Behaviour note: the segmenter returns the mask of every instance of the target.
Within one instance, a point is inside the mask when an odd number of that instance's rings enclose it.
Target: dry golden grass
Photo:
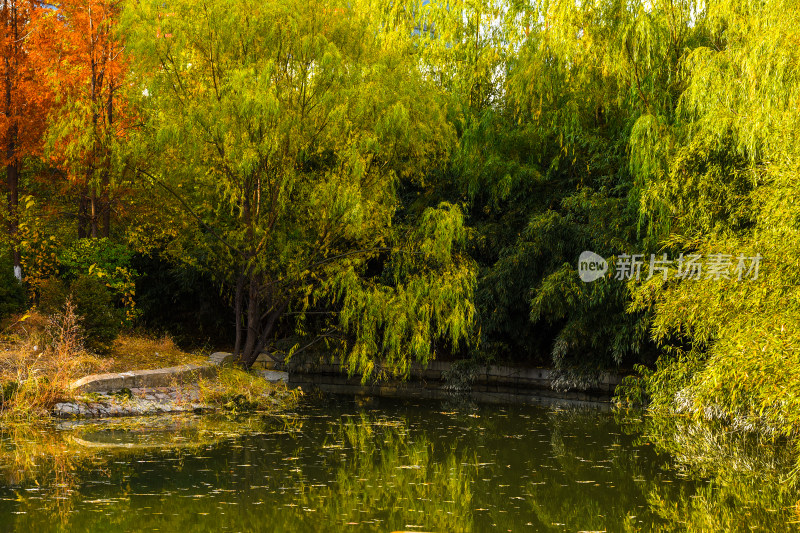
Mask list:
[[[72,381],[84,375],[106,370],[107,362],[83,349],[78,322],[72,304],[68,301],[64,315],[45,317],[35,312],[28,313],[19,318],[3,331],[4,339],[0,347],[0,415],[13,418],[38,418],[57,402],[70,396],[69,385]]]
[[[107,372],[123,372],[135,370],[144,370],[176,366],[191,363],[198,364],[206,362],[206,358],[197,354],[186,352],[177,347],[169,336],[157,338],[139,334],[122,334],[115,340],[111,353],[106,358],[109,364]]]
[[[115,342],[110,354],[103,357],[87,352],[83,347],[79,325],[72,306],[68,304],[67,312],[54,316],[45,316],[35,310],[13,318],[0,329],[0,416],[7,418],[26,419],[40,418],[58,402],[71,398],[70,383],[86,375],[105,372],[119,372],[160,368],[204,361],[203,357],[182,350],[167,336],[158,338],[135,334],[123,334]]]
[[[192,363],[199,364],[207,361],[206,357],[181,350],[168,336],[158,337],[129,333],[121,335],[115,342],[110,354],[101,357],[87,352],[82,345],[80,328],[72,306],[68,303],[66,313],[48,317],[32,311],[14,319],[0,331],[0,419],[36,420],[47,416],[55,403],[74,398],[69,386],[73,381],[90,374],[162,368]],[[200,381],[201,401],[235,412],[256,410],[273,411],[293,405],[301,392],[288,390],[284,384],[270,383],[254,375],[238,369],[226,368],[214,379]]]

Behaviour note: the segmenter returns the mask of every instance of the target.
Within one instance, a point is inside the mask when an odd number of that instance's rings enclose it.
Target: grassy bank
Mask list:
[[[59,402],[78,400],[81,395],[69,389],[70,383],[88,374],[152,369],[188,364],[201,364],[207,360],[200,352],[189,352],[181,349],[167,336],[154,337],[140,332],[126,332],[115,339],[108,354],[98,355],[86,349],[80,324],[72,307],[67,306],[65,312],[46,316],[35,309],[7,320],[2,326],[0,337],[0,419],[35,420],[47,419],[54,405]],[[297,395],[281,384],[271,383],[242,370],[226,368],[215,378],[198,382],[202,403],[230,411],[240,412],[253,410],[272,411],[294,403]]]

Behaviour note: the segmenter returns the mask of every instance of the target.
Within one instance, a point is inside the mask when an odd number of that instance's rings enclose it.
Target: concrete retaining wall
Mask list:
[[[608,402],[621,379],[618,375],[603,373],[594,385],[586,390],[555,391],[551,388],[556,375],[553,370],[542,368],[519,368],[499,366],[480,367],[469,393],[478,401],[502,403],[539,403],[542,398],[563,399],[581,402]],[[404,382],[392,381],[362,385],[360,376],[347,377],[335,359],[331,362],[300,364],[291,369],[289,375],[289,386],[315,387],[325,392],[348,394],[419,398],[423,399],[446,398],[450,393],[444,388],[445,382],[442,375],[452,367],[450,362],[433,361],[425,369],[419,365],[412,365],[410,380]]]
[[[70,389],[82,392],[109,392],[123,389],[167,387],[176,384],[183,384],[196,382],[199,378],[210,378],[216,375],[217,367],[213,365],[202,365],[189,364],[180,366],[149,370],[143,370],[120,373],[113,373],[89,375],[74,382],[70,385]]]
[[[359,378],[352,379],[342,376],[290,373],[289,386],[300,387],[306,390],[318,389],[326,393],[366,396],[374,396],[419,399],[447,399],[452,397],[452,393],[444,389],[441,383],[413,381],[403,382],[383,382],[379,384],[361,385]],[[574,404],[603,402],[609,404],[610,394],[575,391],[561,392],[548,389],[509,387],[496,384],[494,385],[475,385],[467,395],[471,399],[480,403],[547,404],[566,402]]]

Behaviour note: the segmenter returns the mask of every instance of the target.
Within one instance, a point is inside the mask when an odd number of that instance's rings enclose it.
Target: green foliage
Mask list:
[[[106,345],[113,329],[107,291],[132,320],[138,276],[146,322],[207,338],[226,328],[245,367],[280,337],[298,339],[289,354],[337,352],[353,374],[407,374],[412,362],[424,363],[442,354],[555,366],[567,388],[605,369],[637,364],[638,375],[627,379],[619,399],[650,403],[653,410],[678,411],[794,437],[800,430],[800,273],[797,188],[800,75],[800,7],[791,0],[657,0],[420,2],[245,0],[209,4],[147,0],[123,3],[119,29],[128,57],[124,107],[138,123],[113,150],[113,181],[135,189],[119,216],[129,224],[114,239],[81,239],[69,245],[59,213],[74,214],[58,188],[24,173],[19,238],[26,283],[43,308],[56,308],[66,295],[54,277],[70,281],[81,313]],[[584,249],[613,260],[624,253],[761,255],[759,279],[688,281],[653,279],[624,283],[609,276],[589,284],[579,281],[575,262]],[[19,288],[2,268],[0,314],[19,304]],[[60,137],[69,113],[52,121],[51,140]],[[45,176],[46,161],[30,166]]]
[[[131,261],[134,253],[124,245],[115,243],[107,238],[78,239],[59,253],[60,275],[64,280],[73,280],[85,275],[95,277],[103,282],[113,293],[117,301],[126,308],[126,317],[129,321],[136,317],[135,306],[135,283],[138,273],[131,268]]]
[[[453,128],[447,123],[435,89],[417,69],[413,37],[382,22],[371,2],[297,3],[238,1],[237,5],[173,3],[166,14],[160,2],[131,3],[124,18],[129,50],[137,59],[136,72],[147,94],[138,98],[145,124],[137,145],[143,153],[159,155],[142,164],[151,183],[180,201],[199,224],[180,234],[184,257],[212,276],[232,300],[237,328],[235,351],[248,366],[281,328],[291,328],[304,336],[321,335],[347,354],[349,369],[368,375],[379,358],[394,372],[406,373],[410,357],[424,362],[435,353],[435,341],[444,338],[453,347],[469,337],[472,321],[470,261],[453,245],[464,236],[460,209],[447,205],[416,212],[399,212],[398,186],[425,184],[430,169],[445,162],[454,140]],[[314,331],[306,331],[306,312],[330,312]]]
[[[696,418],[722,419],[736,427],[795,437],[800,433],[800,381],[798,353],[800,314],[798,306],[798,208],[796,203],[798,146],[797,135],[800,118],[796,103],[800,85],[800,53],[794,44],[800,35],[797,3],[778,0],[757,3],[735,0],[710,5],[702,23],[708,44],[694,49],[684,58],[685,87],[672,120],[641,128],[642,134],[632,145],[634,169],[642,183],[641,212],[650,233],[660,239],[666,249],[685,253],[745,255],[763,257],[758,279],[664,282],[654,279],[635,288],[632,309],[651,311],[653,339],[685,356],[664,359],[655,372],[642,377],[655,409],[683,411]],[[650,158],[659,164],[640,164]]]
[[[106,276],[128,269],[133,255],[131,251],[123,245],[115,243],[107,238],[97,238],[93,239],[85,238],[76,240],[67,248],[62,250],[58,255],[59,262],[61,267],[61,275],[66,279],[74,279],[83,274],[87,274],[93,266],[95,270],[104,272]]]
[[[440,194],[466,196],[472,228],[470,253],[482,267],[476,298],[484,348],[498,357],[555,365],[567,374],[596,373],[597,369],[646,359],[653,346],[647,341],[647,313],[628,313],[629,288],[611,279],[585,285],[578,280],[575,262],[582,251],[592,250],[606,257],[648,249],[650,243],[641,241],[636,230],[640,189],[629,169],[629,144],[634,125],[644,113],[670,114],[682,85],[681,58],[694,33],[690,28],[693,6],[687,3],[648,6],[638,2],[606,2],[594,3],[552,2],[547,4],[527,3],[484,10],[489,14],[468,45],[480,49],[472,57],[495,58],[494,91],[485,106],[461,106],[459,118],[460,143],[453,156],[452,181]],[[477,70],[454,70],[467,84],[480,70],[479,61],[463,63]]]
[[[474,359],[462,359],[452,363],[450,367],[442,373],[442,378],[445,382],[443,388],[448,391],[455,394],[464,394],[469,393],[472,389],[472,385],[480,372],[480,368],[478,362]]]
[[[14,276],[12,266],[8,263],[4,261],[0,261],[0,319],[1,319],[11,314],[22,310],[26,302],[26,296],[24,287]]]
[[[58,274],[58,265],[57,254],[59,247],[63,245],[57,236],[52,233],[53,228],[49,227],[48,221],[43,212],[45,207],[31,195],[27,195],[21,198],[19,228],[21,237],[20,246],[21,259],[24,281],[33,296],[38,294],[38,284],[43,281]]]
[[[110,351],[113,343],[120,331],[123,320],[119,312],[113,305],[111,295],[107,287],[95,277],[89,276],[80,276],[69,285],[69,296],[74,304],[76,313],[80,318],[80,323],[84,333],[84,342],[87,349],[99,354],[104,354]]]
[[[47,315],[51,315],[62,312],[69,293],[68,286],[64,281],[58,278],[49,278],[39,282],[38,287],[39,298],[38,301],[38,306],[41,311]]]
[[[112,290],[98,278],[92,275],[80,275],[69,283],[57,278],[46,279],[39,283],[39,298],[38,307],[44,313],[50,315],[58,315],[64,312],[66,301],[72,300],[84,338],[84,343],[87,349],[98,354],[107,354],[123,326],[124,316],[122,311],[115,306]]]

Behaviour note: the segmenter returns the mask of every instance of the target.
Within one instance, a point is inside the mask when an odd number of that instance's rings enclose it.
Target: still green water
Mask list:
[[[724,461],[740,464],[763,459],[765,454],[709,458],[726,472],[725,476],[700,476],[684,462],[642,435],[644,424],[634,416],[627,420],[598,408],[561,406],[499,406],[441,402],[417,403],[330,397],[304,401],[294,412],[278,417],[219,418],[195,416],[161,418],[137,428],[104,423],[69,425],[58,428],[3,428],[0,432],[0,530],[26,532],[65,531],[274,531],[279,532],[372,531],[487,532],[547,531],[791,531],[798,516],[796,495],[749,476],[731,474]],[[686,448],[672,441],[675,455]]]

